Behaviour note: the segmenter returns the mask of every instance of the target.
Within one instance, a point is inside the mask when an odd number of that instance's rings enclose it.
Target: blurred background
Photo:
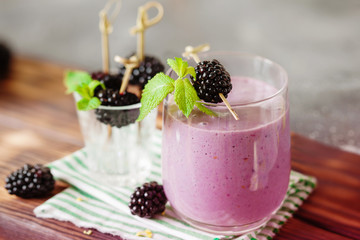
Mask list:
[[[212,50],[225,50],[249,52],[269,58],[283,66],[288,72],[290,83],[291,127],[293,131],[324,143],[355,152],[360,153],[360,0],[305,0],[299,1],[277,0],[227,0],[221,1],[195,0],[158,0],[163,4],[165,11],[164,19],[146,32],[146,53],[157,56],[165,62],[166,58],[180,55],[186,45],[198,45],[204,43],[210,43]],[[25,1],[21,0],[0,0],[0,42],[4,42],[11,48],[15,55],[43,60],[90,71],[101,70],[101,36],[99,30],[99,12],[107,1],[71,0],[52,1],[40,0]],[[129,34],[129,29],[136,24],[137,7],[147,2],[143,0],[123,0],[120,13],[113,25],[114,30],[110,37],[111,58],[116,55],[126,56],[136,50],[136,37]],[[116,68],[116,64],[112,61],[111,68]]]

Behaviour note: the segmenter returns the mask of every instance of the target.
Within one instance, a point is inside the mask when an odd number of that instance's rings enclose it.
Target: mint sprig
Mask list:
[[[144,119],[155,107],[159,105],[162,100],[170,93],[174,91],[175,87],[175,81],[170,77],[161,72],[157,74],[146,84],[142,94],[141,101],[140,114],[137,120],[138,121],[140,121]]]
[[[191,84],[189,80],[186,78],[182,79],[179,79],[175,81],[175,85],[174,100],[175,102],[186,117],[188,117],[193,109],[196,101],[198,98],[197,94],[194,88]]]
[[[195,80],[196,76],[195,69],[192,67],[191,66],[189,67],[187,62],[182,60],[183,59],[179,58],[175,57],[175,61],[174,59],[168,59],[167,62],[169,66],[173,69],[180,79],[184,78],[186,75],[190,74]]]
[[[105,85],[97,80],[93,80],[89,74],[85,72],[79,71],[66,71],[65,78],[64,82],[67,89],[66,93],[68,94],[76,92],[83,98],[77,102],[77,109],[85,111],[98,108],[101,104],[101,101],[96,97],[94,97],[94,92],[97,87],[100,86],[105,90]]]
[[[142,94],[141,103],[140,114],[137,121],[143,120],[155,107],[159,105],[168,94],[174,92],[174,101],[185,116],[188,118],[195,106],[201,111],[212,116],[217,116],[214,112],[207,108],[203,105],[194,88],[190,81],[186,76],[190,75],[196,80],[196,75],[195,70],[192,66],[188,66],[188,63],[180,58],[175,58],[173,59],[168,59],[167,63],[174,71],[178,75],[178,79],[175,80],[163,73],[158,73],[146,84]]]

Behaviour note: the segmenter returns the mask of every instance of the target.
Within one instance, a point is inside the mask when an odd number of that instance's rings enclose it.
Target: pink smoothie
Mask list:
[[[269,85],[254,79],[242,77],[232,77],[233,89],[229,95],[228,100],[239,114],[240,120],[236,122],[225,108],[220,111],[220,117],[208,117],[195,110],[187,120],[179,111],[176,106],[169,104],[165,112],[164,121],[162,160],[163,164],[163,183],[166,194],[172,206],[181,214],[195,221],[211,225],[232,226],[237,226],[258,221],[266,217],[279,207],[286,193],[290,174],[290,142],[288,109],[284,97],[280,94],[260,104],[254,104],[247,106],[246,111],[242,112],[244,108],[236,105],[257,101],[273,95],[278,91]]]

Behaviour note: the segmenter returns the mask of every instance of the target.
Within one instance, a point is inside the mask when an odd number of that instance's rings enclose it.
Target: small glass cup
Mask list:
[[[187,119],[175,105],[173,96],[169,95],[164,102],[163,120],[162,171],[164,189],[168,199],[174,210],[183,220],[200,229],[219,234],[230,235],[244,233],[258,228],[263,225],[280,206],[285,197],[289,181],[290,171],[290,142],[288,84],[287,75],[283,68],[269,60],[258,56],[238,53],[217,52],[201,54],[199,59],[206,60],[218,59],[231,75],[233,88],[227,99],[240,119],[236,121],[223,103],[206,105],[219,116],[212,117],[201,112],[195,108]],[[168,74],[176,80],[177,76],[172,70]],[[195,66],[194,62],[190,59],[189,64]]]
[[[115,107],[111,106],[100,106],[96,109],[87,111],[81,111],[77,110],[78,117],[85,144],[85,151],[87,155],[87,165],[93,177],[98,180],[108,184],[116,184],[116,186],[131,186],[143,182],[150,172],[152,157],[153,156],[149,150],[147,142],[155,130],[156,113],[152,112],[147,118],[140,122],[135,122],[139,114],[139,110],[141,103],[131,105]],[[106,124],[98,119],[105,118],[106,123],[111,121],[111,124]],[[81,97],[75,93],[75,100],[78,101]]]

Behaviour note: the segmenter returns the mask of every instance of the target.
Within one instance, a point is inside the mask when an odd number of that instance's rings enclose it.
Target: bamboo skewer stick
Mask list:
[[[192,57],[197,64],[200,63],[200,59],[198,55],[199,52],[201,52],[209,50],[210,46],[208,44],[204,44],[196,47],[188,46],[185,48],[185,52],[183,54],[184,57]],[[235,119],[235,120],[239,120],[239,118],[237,114],[232,108],[230,104],[227,100],[223,94],[224,93],[219,93],[219,95],[222,100],[228,109]]]
[[[102,45],[102,55],[103,71],[105,74],[109,73],[109,45],[108,36],[110,32],[110,25],[106,12],[102,11],[100,13],[100,26]]]
[[[123,64],[124,65],[126,69],[123,77],[121,86],[119,92],[119,94],[123,94],[125,91],[127,87],[128,83],[130,79],[131,74],[134,68],[138,67],[140,63],[140,62],[136,55],[132,56],[128,59],[120,57],[121,56],[115,56],[114,60],[119,63]]]
[[[109,42],[109,37],[108,39],[109,34],[113,31],[112,23],[116,17],[119,13],[121,5],[121,2],[118,0],[110,0],[100,12],[99,15],[100,19],[99,26],[101,34],[102,50],[102,58],[103,72],[105,73],[109,73]],[[116,4],[115,8],[111,16],[111,17],[110,21],[108,17],[108,12],[112,4]]]
[[[129,80],[132,72],[134,68],[138,67],[143,60],[144,60],[145,54],[144,55],[145,47],[144,34],[145,30],[151,26],[155,25],[157,23],[162,19],[164,11],[162,5],[157,2],[148,2],[143,6],[139,7],[138,12],[137,23],[135,27],[130,30],[131,34],[138,34],[137,45],[137,55],[132,56],[128,59],[117,56],[116,55],[114,59],[115,61],[124,65],[126,69],[123,77],[121,86],[119,91],[120,95],[124,93],[128,85]],[[148,18],[147,11],[151,8],[155,8],[158,10],[158,14],[154,18],[150,19]]]
[[[230,104],[227,100],[223,94],[224,93],[219,93],[219,95],[222,100],[225,104],[228,109],[235,119],[235,120],[239,120],[239,118],[237,114],[232,108]]]
[[[108,139],[110,140],[112,135],[112,128],[110,124],[107,124],[108,135]]]
[[[137,22],[135,27],[131,28],[130,33],[134,35],[138,33],[137,46],[137,55],[138,59],[140,62],[144,60],[145,44],[145,38],[144,34],[146,29],[156,24],[162,19],[164,12],[163,8],[161,4],[157,2],[149,2],[144,5],[139,7],[138,9],[138,13]],[[152,8],[156,8],[158,12],[158,13],[154,18],[150,19],[148,17],[147,11]]]
[[[119,12],[120,11],[121,3],[119,0],[110,0],[100,12],[99,15],[100,19],[99,26],[101,34],[102,44],[102,57],[103,73],[108,74],[110,70],[109,57],[109,37],[108,39],[109,34],[113,32],[112,23],[114,19],[115,19]],[[115,8],[111,16],[111,20],[108,19],[108,12],[112,4],[116,4]],[[112,128],[110,124],[107,125],[108,134],[108,138],[111,139],[112,133]]]
[[[110,23],[107,17],[107,13],[104,9],[99,13],[100,19],[100,26],[102,45],[102,58],[103,72],[106,74],[110,73],[109,72],[109,45],[108,36],[112,29],[111,28]],[[108,134],[108,138],[110,141],[112,134],[112,128],[110,124],[108,124],[107,127]]]
[[[126,68],[122,81],[121,88],[120,86],[119,94],[122,95],[125,91],[127,86],[130,79],[130,76],[133,70],[136,66],[137,65],[126,65],[125,68]]]

